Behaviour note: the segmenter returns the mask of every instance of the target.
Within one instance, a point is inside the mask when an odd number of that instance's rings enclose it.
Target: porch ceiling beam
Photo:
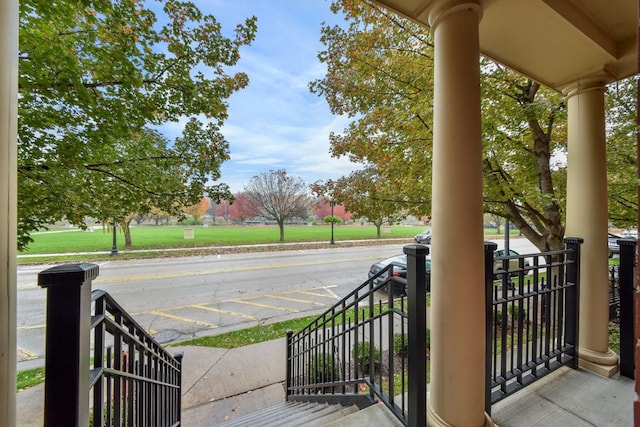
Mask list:
[[[543,2],[559,15],[578,32],[597,46],[609,55],[611,59],[620,59],[620,49],[616,42],[606,33],[599,27],[584,13],[573,4],[562,0],[543,0]]]

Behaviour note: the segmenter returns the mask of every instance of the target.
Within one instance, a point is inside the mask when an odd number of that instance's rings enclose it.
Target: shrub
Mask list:
[[[359,342],[356,348],[355,345],[352,351],[352,355],[357,361],[360,372],[368,372],[370,369],[370,365],[373,361],[375,367],[380,360],[381,356],[380,350],[377,347],[373,346],[373,360],[374,361],[370,360],[371,354],[371,346],[368,341]]]
[[[510,322],[512,318],[518,321],[519,317],[519,307],[516,305],[509,305],[507,309],[508,314],[507,321]],[[499,324],[502,320],[502,311],[498,311],[494,313],[495,322]],[[522,314],[522,318],[526,320],[527,316],[527,311],[523,307]]]
[[[394,354],[404,357],[407,355],[408,345],[408,340],[406,334],[396,333],[394,336],[393,344]]]
[[[393,343],[394,354],[404,357],[407,355],[408,349],[408,338],[406,334],[396,333],[394,336],[394,345]],[[430,348],[430,329],[427,329],[425,338],[427,350],[431,349]]]
[[[307,368],[308,376],[310,384],[328,382],[339,380],[339,365],[331,354],[320,353],[312,356],[309,361]]]

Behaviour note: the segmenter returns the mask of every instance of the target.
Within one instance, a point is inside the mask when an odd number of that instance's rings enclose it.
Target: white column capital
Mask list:
[[[439,23],[446,17],[457,12],[468,10],[476,12],[478,16],[478,21],[482,20],[483,9],[480,1],[472,0],[436,0],[433,4],[430,9],[428,21],[432,33]]]
[[[591,79],[583,80],[579,80],[575,82],[571,85],[564,88],[562,91],[566,99],[568,99],[572,97],[586,92],[597,91],[606,91],[606,83],[605,79],[596,77]]]

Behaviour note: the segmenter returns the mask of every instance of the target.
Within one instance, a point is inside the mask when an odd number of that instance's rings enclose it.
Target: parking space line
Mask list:
[[[325,293],[318,293],[307,291],[302,290],[298,290],[293,292],[299,293],[326,298],[334,299],[334,297],[333,295],[329,295]]]
[[[148,312],[151,314],[175,320],[196,324],[207,327],[211,329],[217,329],[219,326],[203,322],[174,315],[156,310]]]
[[[23,330],[42,329],[46,328],[46,325],[42,325],[24,326],[15,328],[18,330]]]
[[[31,352],[21,347],[17,347],[17,354],[27,360],[34,360],[39,358],[40,357],[36,354]]]
[[[190,307],[218,313],[234,316],[245,318],[251,320],[261,320],[257,317],[256,317],[249,315],[230,311],[226,310],[219,309],[202,305],[194,305]]]
[[[269,305],[252,302],[253,301],[243,300],[237,300],[232,302],[237,303],[251,305],[263,308],[273,309],[277,310],[290,312],[293,313],[298,313],[299,311],[300,310],[291,309],[283,307]]]
[[[315,305],[325,307],[329,305],[327,304],[321,303],[313,301],[292,298],[276,295],[268,294],[264,296],[271,298],[278,299],[279,299],[292,302],[296,302]]]
[[[330,288],[334,286],[328,287],[330,286],[325,286],[323,289],[337,300],[340,300],[340,297],[334,292],[330,289]]]

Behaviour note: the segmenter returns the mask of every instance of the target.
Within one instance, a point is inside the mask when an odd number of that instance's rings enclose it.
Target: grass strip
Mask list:
[[[45,377],[44,372],[44,367],[40,367],[38,368],[30,369],[18,372],[17,375],[17,391],[19,392],[31,387],[35,386],[43,382]]]
[[[295,331],[299,330],[306,326],[318,316],[309,316],[301,318],[288,320],[271,324],[261,325],[217,335],[201,337],[169,345],[172,346],[185,346],[189,345],[211,347],[230,349],[285,337],[287,329]]]
[[[226,246],[268,244],[280,244],[279,228],[275,226],[213,226],[207,227],[197,226],[193,227],[173,226],[137,226],[131,228],[132,246],[125,248],[123,234],[119,229],[116,236],[118,250],[139,250],[181,248],[193,248],[213,246]],[[43,233],[34,233],[31,237],[35,240],[30,244],[26,254],[52,254],[76,252],[110,251],[113,243],[113,235],[110,229],[98,229],[92,232],[88,232],[75,229],[66,229]],[[298,225],[285,225],[285,243],[296,242],[329,241],[331,229],[325,225],[302,226]],[[335,237],[336,241],[376,239],[376,226],[343,225],[335,228]],[[412,239],[414,235],[423,230],[425,227],[407,226],[394,226],[381,235],[381,240],[389,238],[403,238]],[[185,228],[193,229],[194,239],[184,239]]]

